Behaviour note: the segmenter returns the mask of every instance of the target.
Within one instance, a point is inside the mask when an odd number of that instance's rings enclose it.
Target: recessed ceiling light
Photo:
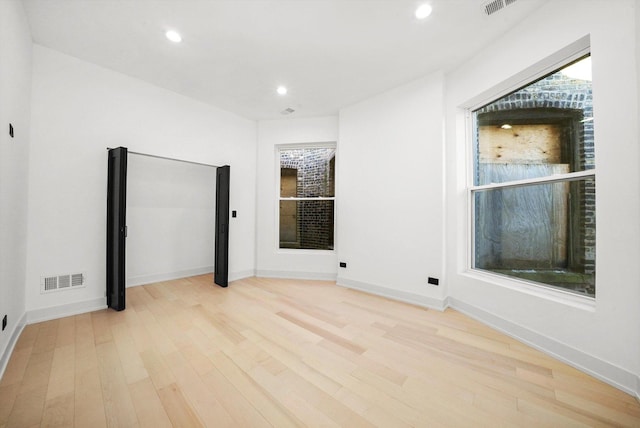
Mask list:
[[[432,8],[428,3],[427,5],[426,3],[421,5],[416,9],[415,14],[416,18],[419,19],[424,19],[428,17],[432,12]]]
[[[180,34],[176,31],[172,30],[168,30],[165,34],[167,38],[168,39],[173,42],[176,43],[178,43],[182,41],[182,38]]]
[[[287,93],[287,88],[283,86],[279,86],[277,89],[277,93],[280,95],[286,95]]]
[[[509,130],[507,129],[512,129],[512,125],[511,125],[507,123],[504,124],[499,127],[502,129]]]

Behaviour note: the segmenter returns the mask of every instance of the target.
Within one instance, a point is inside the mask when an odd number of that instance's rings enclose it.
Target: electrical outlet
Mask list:
[[[339,265],[341,268],[345,268],[347,267],[347,263],[345,262],[340,262]]]
[[[438,286],[439,284],[439,279],[433,277],[429,277],[428,279],[428,283],[434,285]]]
[[[7,325],[7,315],[5,314],[2,320],[2,331],[4,331]]]

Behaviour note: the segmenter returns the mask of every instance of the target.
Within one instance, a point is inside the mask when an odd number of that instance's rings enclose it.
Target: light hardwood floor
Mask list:
[[[640,405],[636,399],[450,309],[443,313],[349,290],[327,282],[251,278],[234,282],[226,290],[213,285],[209,275],[127,289],[127,310],[120,312],[106,310],[30,325],[24,329],[0,384],[0,427],[62,426],[91,427],[207,427],[379,426],[383,427],[612,426],[640,426]]]

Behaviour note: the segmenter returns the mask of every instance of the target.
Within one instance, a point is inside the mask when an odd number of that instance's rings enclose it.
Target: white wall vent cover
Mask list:
[[[492,0],[482,4],[483,11],[487,16],[491,15],[516,2],[518,0]]]
[[[41,276],[41,293],[46,293],[54,291],[83,287],[85,286],[85,273],[73,273],[75,274],[70,274],[47,276]]]

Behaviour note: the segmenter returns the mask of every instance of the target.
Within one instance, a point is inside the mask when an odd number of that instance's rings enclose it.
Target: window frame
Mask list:
[[[476,234],[475,193],[492,189],[515,188],[533,185],[596,179],[596,168],[529,179],[479,185],[475,185],[476,157],[475,146],[476,142],[475,131],[477,127],[474,111],[475,111],[531,84],[588,55],[592,55],[589,36],[585,36],[563,49],[505,80],[501,83],[471,99],[459,107],[459,111],[464,115],[464,133],[466,168],[465,177],[466,215],[467,219],[466,262],[463,275],[489,282],[501,286],[588,310],[595,310],[596,297],[580,294],[542,283],[481,269],[475,267],[475,238]]]
[[[335,150],[336,163],[337,165],[337,142],[333,141],[325,141],[327,142],[288,143],[275,145],[274,159],[275,163],[275,205],[274,210],[275,214],[274,237],[274,245],[277,253],[288,254],[315,254],[322,255],[336,253],[336,240],[337,236],[336,229],[336,223],[337,177],[337,167],[334,173],[334,197],[281,197],[281,176],[280,153],[285,150],[327,148]],[[328,200],[333,201],[333,249],[323,249],[285,248],[280,248],[280,201],[321,201]]]

